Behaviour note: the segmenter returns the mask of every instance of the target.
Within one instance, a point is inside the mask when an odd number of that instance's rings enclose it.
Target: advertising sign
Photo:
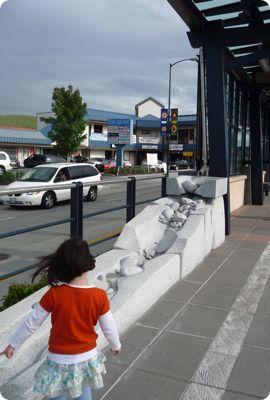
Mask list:
[[[172,109],[171,112],[171,124],[170,131],[171,137],[176,137],[178,132],[178,109]]]
[[[158,150],[158,146],[156,145],[142,145],[142,149],[146,149],[147,151],[147,149],[152,150]]]
[[[165,108],[161,109],[161,117],[160,122],[161,132],[160,134],[163,138],[163,136],[167,136],[168,132],[168,109],[163,109]]]
[[[158,154],[156,153],[147,153],[147,164],[150,165],[157,165],[158,161]]]
[[[193,156],[193,152],[183,152],[183,156],[190,157],[192,157]]]
[[[183,151],[183,146],[184,148],[183,144],[170,144],[170,150],[175,151]]]
[[[109,119],[107,122],[108,128],[108,132],[107,136],[108,138],[108,142],[111,144],[123,144],[121,145],[133,144],[133,120],[131,119]]]
[[[160,138],[154,138],[154,137],[152,138],[148,137],[150,138],[139,137],[139,143],[144,144],[159,144],[160,142]]]

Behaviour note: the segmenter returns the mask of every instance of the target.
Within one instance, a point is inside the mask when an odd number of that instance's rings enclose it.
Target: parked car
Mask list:
[[[11,160],[9,156],[6,152],[2,151],[0,151],[0,175],[1,175],[6,171],[12,170]]]
[[[178,160],[174,162],[171,162],[170,165],[170,170],[177,170],[184,169],[188,169],[189,165],[188,161],[186,160]]]
[[[90,160],[89,161],[94,164],[97,169],[101,172],[104,172],[104,164],[108,161],[104,158],[90,158]]]
[[[61,164],[48,164],[35,167],[29,171],[18,181],[14,182],[7,186],[7,190],[11,189],[11,194],[2,198],[3,202],[12,206],[40,206],[45,209],[51,209],[57,202],[62,201],[69,200],[71,196],[71,189],[57,189],[39,190],[39,187],[46,186],[52,186],[75,182],[89,183],[96,182],[101,180],[101,176],[98,170],[93,165],[87,164],[81,164],[63,163]],[[87,201],[95,201],[97,197],[97,185],[83,187],[83,194]],[[12,190],[17,188],[36,188],[34,192],[33,190],[23,194],[12,194]]]
[[[24,160],[24,167],[27,168],[32,168],[38,166],[38,165],[56,163],[62,163],[66,161],[64,159],[54,155],[50,154],[33,154]]]
[[[167,164],[164,162],[160,160],[158,160],[156,164],[149,164],[148,165],[147,160],[144,159],[141,164],[142,166],[146,166],[154,169],[155,167],[159,172],[163,172],[166,173],[167,171]]]
[[[104,169],[105,171],[111,168],[117,167],[116,166],[116,160],[117,159],[113,158],[109,160],[107,160],[103,163],[104,167]],[[131,167],[132,165],[130,161],[124,159],[123,162],[123,167],[126,168]]]
[[[20,167],[20,163],[18,159],[14,157],[10,157],[11,162],[10,163],[12,167],[12,169],[19,169]]]
[[[88,161],[88,158],[85,157],[80,155],[77,155],[73,157],[70,160],[70,162],[83,163]]]

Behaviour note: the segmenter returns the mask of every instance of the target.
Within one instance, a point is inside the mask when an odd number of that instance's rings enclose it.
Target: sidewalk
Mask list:
[[[267,197],[264,207],[244,207],[232,218],[232,234],[221,247],[214,251],[184,280],[175,285],[153,308],[122,337],[123,349],[119,357],[114,357],[107,351],[107,374],[103,391],[94,392],[94,400],[196,400],[200,399],[249,400],[266,398],[270,391],[270,282],[268,278],[270,273],[270,202]]]

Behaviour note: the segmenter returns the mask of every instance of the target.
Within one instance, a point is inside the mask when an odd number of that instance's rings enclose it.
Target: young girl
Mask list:
[[[96,343],[97,335],[94,329],[98,321],[102,331],[109,343],[114,354],[119,354],[121,347],[117,330],[110,308],[106,292],[88,283],[87,272],[95,268],[95,261],[86,242],[78,239],[71,239],[64,242],[55,253],[42,259],[34,275],[33,280],[40,274],[46,275],[50,289],[44,294],[36,308],[32,312],[21,324],[9,340],[9,345],[0,355],[5,354],[7,358],[11,358],[14,353],[29,336],[40,327],[50,313],[52,326],[50,333],[48,355],[47,359],[38,369],[35,375],[34,391],[47,396],[55,400],[64,400],[68,398],[84,400],[91,400],[91,388],[97,389],[103,387],[102,375],[106,372],[104,365],[105,357],[97,351]]]

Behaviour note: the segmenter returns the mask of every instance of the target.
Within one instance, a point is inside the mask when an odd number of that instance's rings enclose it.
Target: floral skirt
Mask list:
[[[103,380],[102,375],[107,373],[104,364],[106,360],[105,356],[100,352],[98,355],[86,361],[80,363],[68,365],[64,364],[59,364],[52,361],[48,360],[41,364],[37,371],[36,370],[35,379],[34,392],[40,393],[52,397],[56,397],[62,395],[64,395],[71,399],[81,396],[84,387],[88,387],[89,386],[94,389],[98,389],[103,387]]]

